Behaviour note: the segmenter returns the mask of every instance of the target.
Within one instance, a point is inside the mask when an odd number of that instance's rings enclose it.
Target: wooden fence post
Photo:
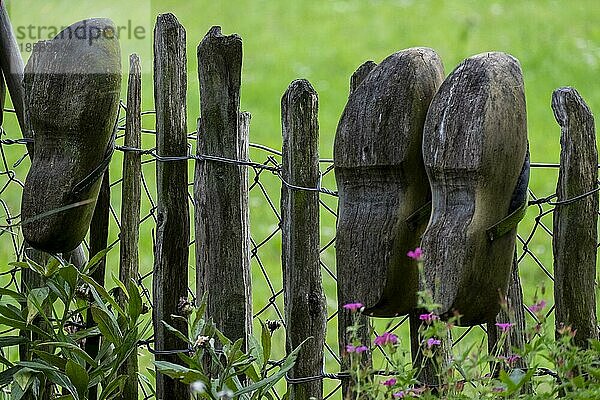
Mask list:
[[[170,316],[179,313],[178,306],[180,299],[188,297],[189,217],[187,160],[157,161],[157,220],[153,285],[153,309],[155,346],[156,350],[179,350],[187,348],[187,344],[167,331],[161,322],[163,320],[186,334],[187,330],[186,323]],[[188,156],[187,143],[186,98],[187,82],[186,59],[186,35],[185,30],[173,14],[160,14],[155,29],[154,58],[154,91],[156,111],[156,130],[157,152],[160,157],[184,157]],[[157,399],[186,400],[190,397],[188,386],[158,373],[156,387]],[[155,359],[175,363],[181,363],[176,355],[157,355]]]
[[[90,259],[96,254],[107,248],[108,242],[109,217],[110,209],[110,189],[109,170],[107,169],[104,173],[98,197],[91,222],[90,229]],[[85,351],[93,358],[97,357],[100,347],[100,336],[92,336],[86,340],[85,347]],[[106,260],[104,257],[98,264],[91,276],[95,281],[101,285],[105,285],[105,278]],[[92,316],[91,309],[88,309],[86,319],[86,328],[92,328],[96,325]],[[89,400],[95,400],[97,397],[97,386],[92,386],[89,391]]]
[[[554,211],[553,241],[556,319],[557,330],[564,326],[569,326],[576,331],[575,341],[579,346],[588,347],[588,339],[598,339],[598,330],[596,320],[595,280],[596,276],[598,202],[598,159],[594,121],[593,115],[584,101],[574,88],[559,88],[552,94],[552,107],[556,119],[561,128],[561,151],[559,175],[556,194],[558,204]]]
[[[134,151],[128,151],[124,153],[123,168],[123,181],[122,186],[120,263],[119,278],[127,286],[133,281],[137,282],[139,271],[139,256],[138,249],[139,235],[141,190],[140,186],[141,178],[141,155]],[[140,148],[141,144],[141,71],[140,60],[137,54],[132,54],[130,58],[130,69],[127,96],[127,108],[125,138],[124,145],[130,148]],[[121,373],[126,374],[128,378],[123,389],[122,398],[127,399],[138,399],[138,362],[136,350],[125,362],[121,369]],[[121,297],[121,305],[125,306],[124,297]]]
[[[196,163],[194,192],[196,212],[195,217],[196,239],[197,294],[199,299],[207,295],[207,313],[230,340],[242,338],[246,341],[251,332],[252,316],[251,298],[248,205],[248,173],[246,167],[218,161],[199,159]],[[242,54],[242,40],[238,35],[222,36],[220,27],[212,27],[198,47],[198,71],[200,84],[201,116],[198,127],[198,154],[235,160],[247,159],[248,133],[248,115],[241,117],[239,112]]]
[[[286,332],[286,348],[289,353],[308,338],[313,337],[301,350],[295,365],[290,374],[291,379],[315,376],[320,376],[323,370],[323,349],[325,342],[326,318],[326,304],[322,286],[320,261],[319,192],[290,188],[287,184],[307,188],[317,188],[320,179],[318,146],[319,140],[318,111],[318,94],[307,80],[297,80],[292,82],[283,97],[281,105],[283,138],[281,215],[282,219],[282,258]],[[322,380],[318,379],[306,383],[288,384],[289,400],[322,399],[323,385]]]

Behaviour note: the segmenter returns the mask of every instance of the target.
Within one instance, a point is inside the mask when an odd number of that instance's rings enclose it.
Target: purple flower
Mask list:
[[[352,353],[356,351],[356,347],[352,345],[348,344],[347,346],[346,344],[346,352],[348,353]]]
[[[398,381],[394,378],[391,378],[383,382],[381,382],[381,384],[387,387],[389,387],[394,386],[397,382]]]
[[[343,308],[347,310],[354,311],[352,312],[359,310],[365,306],[361,303],[358,302],[354,303],[350,303],[343,305]]]
[[[374,344],[380,346],[384,346],[388,344],[392,345],[397,343],[398,341],[398,337],[394,334],[390,332],[385,332],[381,335],[376,337],[374,341]]]
[[[492,390],[492,392],[499,393],[501,393],[505,391],[506,390],[502,387],[494,387]]]
[[[504,333],[504,332],[508,332],[514,325],[514,323],[498,323],[494,324]]]
[[[396,398],[403,398],[405,397],[405,393],[404,391],[401,391],[393,393],[393,397]]]
[[[363,345],[356,347],[355,350],[356,353],[360,353],[364,352],[368,350],[368,347],[367,347]]]
[[[420,320],[425,322],[430,323],[434,321],[439,319],[439,317],[432,312],[431,312],[427,314],[421,314],[419,317]]]
[[[413,250],[409,251],[407,254],[408,257],[414,260],[419,261],[422,259],[423,253],[421,248],[419,247],[418,247]]]
[[[546,305],[546,301],[545,300],[541,300],[541,301],[528,307],[530,311],[537,314],[538,313],[542,310],[543,310]]]
[[[432,348],[434,346],[440,345],[441,343],[442,342],[438,339],[434,338],[429,338],[426,342],[428,348]]]

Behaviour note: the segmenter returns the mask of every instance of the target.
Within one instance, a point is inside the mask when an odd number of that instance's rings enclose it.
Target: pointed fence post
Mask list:
[[[310,377],[319,377],[323,371],[323,350],[325,342],[326,318],[326,304],[322,286],[320,259],[319,202],[319,194],[316,190],[320,179],[318,146],[319,138],[318,113],[318,94],[307,80],[297,80],[292,82],[283,97],[281,105],[283,137],[281,216],[282,214],[282,258],[286,332],[286,348],[289,353],[307,339],[312,338],[302,346],[294,368],[290,371],[289,400],[322,399],[323,383],[320,378],[304,383],[294,383],[294,379]],[[311,192],[296,187],[313,188]]]
[[[123,165],[122,202],[121,209],[120,260],[119,279],[127,285],[138,281],[139,269],[139,255],[138,250],[139,236],[141,189],[141,155],[135,151],[125,151]],[[127,94],[127,109],[124,147],[136,149],[141,147],[141,71],[140,60],[137,54],[132,54],[130,58],[130,69]],[[138,399],[138,359],[137,348],[125,362],[120,372],[128,376],[124,386],[122,396],[126,399]],[[121,306],[125,307],[124,297],[121,297]]]
[[[598,339],[595,290],[597,249],[598,241],[597,227],[599,206],[598,199],[598,158],[594,120],[592,113],[578,92],[572,88],[559,88],[552,94],[552,107],[556,119],[561,128],[561,148],[560,167],[557,188],[557,202],[554,212],[553,240],[556,320],[557,329],[568,326],[576,330],[575,343],[583,347],[589,346],[588,339]]]
[[[187,333],[186,323],[170,316],[182,314],[178,309],[179,300],[188,298],[189,217],[188,194],[188,169],[187,160],[163,160],[157,160],[157,219],[153,284],[153,307],[155,349],[160,351],[186,349],[188,344],[166,330],[161,321],[165,321],[185,334]],[[158,17],[155,29],[154,58],[154,91],[156,111],[156,129],[157,153],[159,157],[188,157],[187,145],[186,99],[187,83],[186,58],[186,31],[173,14],[163,14]],[[160,399],[181,400],[190,398],[188,386],[161,374],[157,374],[156,397]],[[176,355],[157,355],[155,359],[177,363],[182,363]]]
[[[196,211],[195,216],[196,242],[197,298],[207,297],[207,313],[214,321],[217,327],[231,340],[244,339],[244,349],[251,334],[252,315],[249,240],[248,200],[248,168],[231,161],[248,159],[249,114],[239,114],[242,55],[242,40],[238,35],[223,36],[220,27],[212,27],[198,47],[198,71],[200,84],[201,116],[198,126],[198,159],[196,163],[194,193]]]

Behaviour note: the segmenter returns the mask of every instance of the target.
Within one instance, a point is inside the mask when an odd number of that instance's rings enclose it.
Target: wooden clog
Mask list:
[[[338,301],[342,304],[350,302],[361,302],[366,306],[365,313],[372,316],[387,317],[408,313],[416,304],[416,292],[418,288],[417,262],[406,257],[407,252],[417,246],[429,217],[430,192],[421,154],[423,125],[430,102],[443,79],[444,74],[441,60],[433,50],[426,48],[411,48],[391,55],[375,67],[373,63],[366,64],[356,72],[352,81],[355,88],[351,93],[337,129],[334,152],[335,173],[339,191],[339,211],[336,242],[338,281]]]
[[[32,164],[26,179],[22,200],[22,228],[25,240],[33,247],[51,253],[60,253],[72,250],[82,242],[89,227],[104,170],[108,165],[113,147],[111,140],[115,127],[120,98],[121,70],[120,48],[114,24],[108,19],[88,19],[72,25],[61,32],[53,40],[37,43],[25,70],[24,84],[26,111],[26,125],[33,133],[35,150]]]
[[[422,240],[426,286],[432,292],[434,302],[440,304],[439,313],[444,317],[460,314],[460,325],[471,325],[493,321],[499,310],[501,298],[506,294],[515,247],[516,227],[526,208],[529,165],[525,101],[522,74],[518,61],[505,53],[484,53],[464,60],[445,80],[431,104],[425,125],[423,143],[423,155],[432,190],[432,215]]]

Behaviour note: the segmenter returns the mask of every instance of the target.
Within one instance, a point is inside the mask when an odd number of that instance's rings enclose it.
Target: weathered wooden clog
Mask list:
[[[60,253],[72,250],[82,242],[89,227],[103,174],[109,162],[113,147],[112,140],[119,106],[121,75],[120,47],[114,24],[108,19],[90,19],[75,23],[58,34],[53,40],[37,43],[25,70],[24,84],[26,111],[26,125],[33,133],[35,150],[32,164],[26,179],[22,200],[22,228],[25,240],[33,247],[50,253]]]
[[[435,302],[441,305],[439,312],[443,317],[449,317],[456,313],[461,314],[460,325],[471,325],[493,321],[500,308],[501,296],[505,296],[515,249],[516,227],[526,209],[529,165],[525,100],[522,74],[518,61],[509,55],[501,53],[484,53],[467,59],[460,64],[443,83],[431,104],[425,125],[423,143],[423,155],[432,190],[432,216],[422,239],[425,279]]]
[[[361,302],[366,306],[365,313],[373,316],[388,317],[408,313],[416,304],[416,292],[418,288],[417,263],[406,257],[407,252],[417,246],[429,218],[430,192],[421,152],[423,126],[429,105],[444,76],[442,61],[433,50],[426,48],[411,48],[391,55],[377,66],[373,63],[364,64],[355,74],[352,80],[354,87],[338,126],[334,150],[334,164],[339,193],[339,211],[336,242],[336,251],[338,275],[338,301],[342,304],[350,302]]]

